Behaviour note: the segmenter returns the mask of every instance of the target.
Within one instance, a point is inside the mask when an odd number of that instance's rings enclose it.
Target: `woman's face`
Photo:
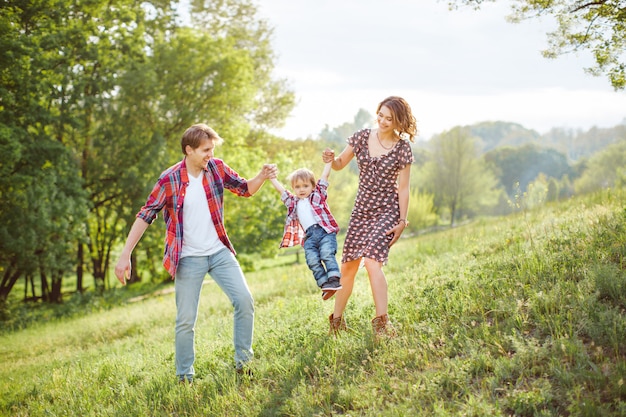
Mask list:
[[[382,133],[388,132],[394,130],[395,126],[393,118],[393,115],[391,111],[388,107],[383,105],[380,109],[377,116],[377,121],[379,129]]]

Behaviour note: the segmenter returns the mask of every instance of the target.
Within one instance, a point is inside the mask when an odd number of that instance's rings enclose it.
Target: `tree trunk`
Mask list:
[[[84,258],[84,247],[83,243],[78,243],[77,257],[76,276],[77,280],[76,287],[77,292],[82,294],[84,292],[83,283],[83,278],[84,270],[83,272]]]
[[[454,202],[450,207],[450,226],[451,228],[454,227],[454,222],[456,214],[456,205]]]
[[[29,273],[29,274],[26,279],[30,282],[31,287],[32,299],[34,301],[37,299],[34,282],[34,278],[32,274]]]
[[[49,302],[50,300],[50,290],[48,284],[47,276],[46,276],[44,268],[40,267],[40,275],[41,287],[42,299]]]
[[[131,283],[140,282],[140,278],[138,274],[137,263],[137,258],[134,252],[132,253],[131,254],[131,269],[129,281],[127,281]]]
[[[94,280],[94,285],[96,290],[101,293],[104,291],[104,277],[102,269],[102,260],[97,257],[92,257],[93,276]]]
[[[51,280],[52,281],[50,294],[49,297],[49,302],[52,303],[60,304],[63,302],[62,293],[62,276],[63,278],[62,272],[53,272]]]
[[[10,266],[5,272],[2,282],[0,286],[0,301],[6,301],[10,292],[20,276],[22,272],[18,268],[14,268],[13,272]]]

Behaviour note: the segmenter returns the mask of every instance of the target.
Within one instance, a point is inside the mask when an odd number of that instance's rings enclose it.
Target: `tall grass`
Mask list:
[[[197,373],[193,387],[181,386],[174,379],[173,346],[174,295],[165,294],[68,319],[40,324],[0,336],[0,414],[15,416],[510,416],[626,416],[626,210],[626,192],[607,191],[503,218],[487,219],[443,232],[403,239],[394,247],[386,270],[390,291],[390,314],[399,330],[398,338],[381,342],[373,339],[370,324],[374,309],[366,274],[361,270],[345,316],[352,331],[334,339],[326,335],[332,302],[323,302],[306,265],[283,265],[246,274],[256,302],[254,379],[238,378],[232,367],[232,312],[226,296],[210,281],[204,286],[196,335]]]

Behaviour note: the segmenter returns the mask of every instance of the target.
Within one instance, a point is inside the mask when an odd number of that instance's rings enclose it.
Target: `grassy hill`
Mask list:
[[[378,343],[372,338],[370,324],[374,311],[366,273],[361,270],[345,318],[353,331],[335,339],[327,335],[327,319],[333,303],[322,301],[306,265],[285,265],[246,274],[256,302],[255,379],[237,378],[232,368],[232,313],[227,299],[211,281],[204,286],[197,329],[197,379],[192,387],[180,386],[174,378],[173,335],[175,308],[171,292],[79,317],[34,326],[0,336],[0,415],[20,416],[323,416],[625,416],[626,408],[626,192],[612,190],[501,218],[487,219],[447,231],[401,240],[394,248],[386,271],[390,289],[390,313],[400,332],[396,339]]]

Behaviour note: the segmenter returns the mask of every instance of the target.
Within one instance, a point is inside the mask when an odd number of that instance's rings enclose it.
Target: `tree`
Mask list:
[[[94,279],[94,287],[104,289],[111,245],[116,241],[113,233],[118,212],[112,211],[109,203],[121,194],[116,184],[123,183],[127,166],[120,163],[141,162],[141,155],[150,153],[143,149],[129,159],[112,158],[107,152],[109,142],[124,142],[124,136],[103,136],[112,130],[112,123],[121,121],[113,115],[121,107],[115,104],[123,95],[120,90],[127,74],[147,60],[150,40],[159,33],[173,29],[175,14],[169,2],[154,0],[149,3],[139,3],[129,0],[115,0],[111,2],[60,2],[48,5],[48,9],[38,10],[36,6],[24,9],[23,14],[38,13],[51,16],[37,28],[44,55],[48,57],[38,76],[46,80],[48,87],[41,96],[52,116],[46,128],[50,135],[76,155],[84,188],[90,199],[90,212],[85,225],[87,254],[83,242],[77,242],[77,291],[83,292],[83,273],[86,256]],[[136,132],[136,126],[124,126],[130,132]],[[148,133],[152,128],[143,122],[142,127]],[[144,113],[145,120],[153,120],[149,115]]]
[[[544,57],[552,58],[573,51],[584,49],[590,50],[595,60],[595,66],[585,70],[592,75],[606,75],[615,90],[622,90],[626,88],[626,0],[590,0],[586,1],[572,0],[519,0],[511,5],[512,14],[509,18],[514,22],[545,15],[552,15],[555,19],[558,26],[556,30],[548,34],[548,47],[543,53]],[[453,8],[460,4],[471,5],[478,9],[484,2],[495,0],[450,0],[449,5]]]
[[[411,233],[416,233],[423,229],[436,225],[438,221],[438,217],[435,210],[434,203],[434,195],[429,193],[420,193],[418,188],[412,188],[410,191],[410,199],[407,217],[409,223],[407,227]]]
[[[424,166],[423,188],[434,195],[436,207],[449,210],[450,220],[450,225],[453,226],[462,213],[470,215],[484,207],[488,207],[495,204],[499,193],[497,189],[497,180],[484,161],[478,155],[478,140],[471,136],[467,128],[456,127],[451,130],[434,137],[430,144],[432,148],[431,158]]]
[[[86,200],[75,162],[71,154],[59,143],[44,137],[24,138],[16,164],[0,176],[0,216],[3,220],[0,226],[0,265],[2,272],[0,283],[0,301],[5,301],[18,279],[23,276],[33,289],[32,298],[58,303],[62,301],[61,286],[64,275],[75,263],[75,242],[85,239],[82,225],[87,211]],[[34,290],[34,277],[39,275],[41,286],[41,295],[37,296]]]
[[[591,157],[588,162],[585,170],[580,178],[576,180],[574,186],[577,193],[586,193],[601,189],[613,187],[620,187],[626,185],[626,139],[610,146]]]
[[[252,0],[191,0],[191,31],[202,33],[225,42],[231,52],[244,56],[251,65],[252,72],[247,87],[253,96],[246,103],[245,111],[238,113],[230,106],[230,95],[239,96],[239,91],[244,85],[222,84],[223,90],[229,94],[229,102],[220,108],[212,109],[212,118],[218,112],[223,112],[225,122],[221,128],[222,132],[233,123],[233,118],[241,117],[249,128],[256,130],[267,128],[282,127],[295,104],[295,94],[288,88],[286,79],[274,79],[272,75],[275,64],[276,56],[271,47],[271,38],[273,31],[268,25],[266,21],[258,16],[258,6]],[[206,57],[210,51],[200,45],[198,52],[201,57]],[[233,66],[238,62],[231,62]],[[231,70],[238,69],[234,66]]]
[[[58,3],[42,1],[35,4],[7,0],[0,9],[0,60],[3,64],[0,70],[0,194],[0,216],[3,220],[0,226],[0,268],[2,275],[0,286],[0,300],[4,301],[19,278],[24,277],[33,287],[35,275],[40,275],[42,298],[56,303],[61,300],[61,280],[68,269],[75,264],[75,253],[67,247],[85,239],[83,224],[87,207],[86,197],[82,190],[79,167],[73,152],[58,142],[50,123],[58,116],[51,105],[50,89],[54,84],[56,56],[46,49],[52,40],[48,33],[54,25],[55,14],[64,14]]]
[[[551,178],[561,179],[562,177],[572,175],[573,172],[569,165],[566,157],[561,153],[553,149],[542,148],[533,144],[527,144],[519,147],[511,147],[507,146],[495,149],[485,154],[485,159],[493,168],[496,176],[511,198],[516,192],[518,188],[525,192],[529,184],[536,179],[538,175],[542,173]]]
[[[257,150],[238,148],[259,130],[280,125],[293,106],[294,98],[283,80],[272,79],[274,57],[269,42],[271,31],[256,15],[256,9],[248,0],[227,0],[216,2],[193,1],[192,25],[182,28],[177,22],[177,3],[161,0],[138,2],[127,0],[76,2],[44,0],[35,3],[9,0],[0,9],[0,123],[0,172],[12,179],[0,178],[0,216],[14,220],[11,226],[24,232],[17,237],[7,225],[0,231],[9,250],[0,254],[0,267],[10,283],[20,276],[34,276],[37,264],[31,256],[37,250],[48,256],[62,253],[76,265],[77,289],[82,292],[83,268],[91,268],[96,287],[104,288],[110,257],[161,170],[181,158],[179,143],[183,130],[192,123],[207,122],[228,139],[225,147],[244,167]],[[31,218],[29,210],[41,201],[60,201],[68,206],[63,210],[48,206],[49,214],[39,212]],[[146,236],[137,255],[153,258],[155,242],[163,241]],[[59,268],[53,272],[45,271],[39,275],[61,277],[69,272],[65,258],[49,264]],[[55,247],[34,241],[32,236],[54,236]],[[68,216],[59,222],[67,228],[60,231],[55,216],[64,211]],[[32,268],[25,271],[22,259],[31,260]],[[67,242],[76,246],[74,251],[67,251]],[[34,223],[38,216],[51,222]],[[82,217],[71,209],[84,210]],[[263,152],[255,157],[263,161]],[[45,172],[37,162],[47,166]]]

